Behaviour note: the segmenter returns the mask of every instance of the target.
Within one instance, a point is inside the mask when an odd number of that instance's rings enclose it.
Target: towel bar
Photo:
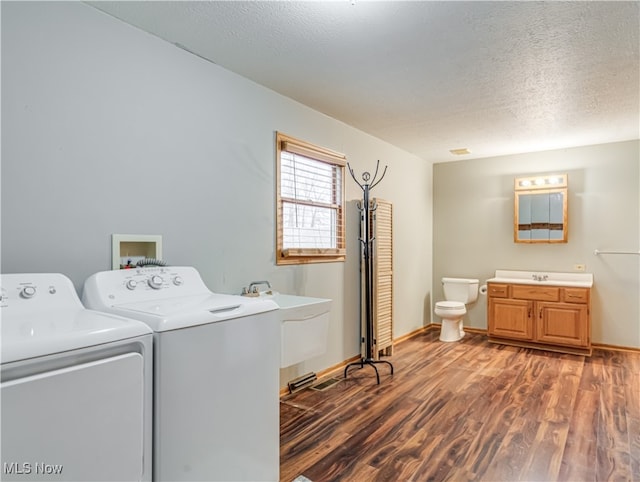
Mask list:
[[[600,250],[596,249],[595,251],[594,249],[594,255],[607,254],[619,254],[636,255],[640,255],[640,251],[622,251],[604,250]]]

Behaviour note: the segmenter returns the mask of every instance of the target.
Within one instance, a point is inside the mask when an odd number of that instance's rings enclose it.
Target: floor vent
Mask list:
[[[341,381],[342,380],[334,378],[330,378],[328,379],[323,381],[311,387],[313,390],[322,391],[326,390]]]
[[[317,376],[314,372],[310,372],[306,374],[299,377],[288,382],[289,392],[292,393],[308,386],[317,380]]]

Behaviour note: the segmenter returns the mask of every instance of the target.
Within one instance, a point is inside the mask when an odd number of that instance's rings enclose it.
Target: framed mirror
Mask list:
[[[514,242],[519,243],[566,243],[568,239],[567,189],[568,185],[566,174],[515,178],[514,235]]]

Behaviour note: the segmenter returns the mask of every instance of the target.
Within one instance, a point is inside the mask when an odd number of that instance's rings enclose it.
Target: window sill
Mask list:
[[[333,248],[325,249],[320,248],[312,249],[304,249],[290,248],[281,251],[279,258],[278,256],[277,264],[305,264],[312,263],[335,262],[342,262],[345,260],[346,250]]]

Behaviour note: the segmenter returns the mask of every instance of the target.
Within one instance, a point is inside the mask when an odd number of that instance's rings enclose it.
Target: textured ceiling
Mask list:
[[[325,2],[216,2],[164,1],[90,2],[97,8],[310,107],[433,162],[484,157],[634,139],[640,139],[640,2],[422,2],[349,0]],[[472,154],[454,157],[448,150],[467,147]]]

